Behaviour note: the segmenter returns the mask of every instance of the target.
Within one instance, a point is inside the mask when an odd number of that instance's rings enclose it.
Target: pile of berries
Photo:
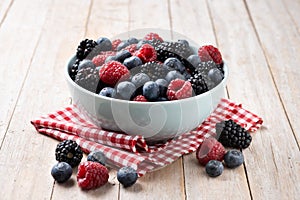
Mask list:
[[[177,100],[187,98],[204,93],[218,85],[224,78],[223,62],[221,54],[218,49],[211,45],[201,46],[196,53],[187,40],[169,41],[164,41],[162,37],[155,33],[149,33],[141,39],[134,38],[132,37],[126,40],[115,39],[111,42],[108,38],[102,37],[95,41],[87,39],[81,41],[77,49],[76,58],[69,71],[70,77],[80,86],[94,93],[107,97],[127,100],[144,102],[151,101],[166,101]]]
[[[67,181],[71,178],[73,172],[73,168],[78,166],[78,170],[76,175],[78,186],[84,190],[95,189],[104,185],[108,182],[109,176],[109,171],[106,165],[106,158],[103,152],[99,151],[94,151],[89,153],[87,157],[87,161],[81,162],[83,155],[82,151],[80,147],[75,141],[71,140],[64,140],[57,145],[55,153],[56,159],[58,163],[54,165],[51,171],[51,174],[55,180],[59,183],[63,183]],[[117,174],[117,179],[124,187],[128,187],[132,185],[137,181],[138,175],[135,169],[131,167],[127,166],[120,169]]]
[[[231,119],[216,124],[216,130],[218,141],[216,138],[212,137],[205,139],[201,145],[197,149],[196,153],[196,157],[201,165],[205,167],[206,172],[209,176],[214,177],[221,175],[224,169],[222,162],[224,159],[225,166],[229,168],[235,168],[243,164],[244,158],[242,151],[238,150],[237,149],[243,149],[247,148],[250,144],[252,139],[249,133],[242,127]],[[232,149],[226,152],[225,147],[236,148]]]

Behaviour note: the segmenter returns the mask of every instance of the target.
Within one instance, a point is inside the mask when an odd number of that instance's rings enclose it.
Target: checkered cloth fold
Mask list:
[[[165,166],[173,162],[183,155],[195,151],[205,138],[215,135],[215,124],[223,120],[232,119],[243,127],[252,132],[256,131],[263,123],[262,118],[243,108],[241,104],[237,104],[230,100],[226,99],[222,99],[217,107],[211,115],[200,125],[194,130],[183,134],[177,138],[160,145],[156,145],[148,146],[143,136],[132,136],[122,133],[118,133],[104,130],[94,125],[85,119],[76,106],[72,105],[53,113],[43,116],[31,121],[38,132],[44,134],[61,141],[62,140],[70,139],[76,141],[82,148],[84,152],[88,153],[95,150],[100,150],[105,153],[108,161],[108,165],[118,168],[125,166],[130,166],[136,169],[141,176],[148,172]]]

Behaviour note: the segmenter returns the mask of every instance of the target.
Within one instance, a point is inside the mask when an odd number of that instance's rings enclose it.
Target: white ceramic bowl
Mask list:
[[[74,57],[70,59],[65,68],[65,74],[74,104],[78,106],[81,112],[92,122],[96,125],[105,129],[115,131],[121,131],[131,135],[143,135],[147,141],[158,141],[173,138],[194,129],[210,115],[220,101],[220,99],[225,97],[225,89],[228,76],[228,69],[225,63],[224,66],[224,79],[214,88],[209,91],[197,96],[180,100],[161,102],[139,102],[122,100],[100,96],[85,89],[76,84],[69,76],[69,70],[75,60]]]

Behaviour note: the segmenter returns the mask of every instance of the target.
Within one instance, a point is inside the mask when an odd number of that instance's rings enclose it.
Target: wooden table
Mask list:
[[[27,199],[33,200],[48,199],[186,199],[300,199],[300,100],[300,0],[197,0],[193,1],[167,0],[158,1],[142,0],[75,0],[0,0],[0,182],[0,200]],[[66,106],[70,103],[70,96],[63,73],[66,61],[74,52],[79,41],[86,38],[110,37],[119,33],[140,28],[159,28],[168,29],[182,33],[200,44],[212,44],[218,46],[231,70],[227,88],[230,99],[243,104],[246,108],[263,117],[265,126],[253,135],[252,145],[243,151],[245,158],[244,165],[234,170],[226,170],[219,178],[209,178],[197,163],[194,154],[186,155],[167,167],[144,176],[132,187],[125,189],[116,181],[116,171],[110,170],[110,182],[116,184],[107,184],[99,189],[86,192],[81,190],[77,185],[74,174],[71,181],[62,185],[55,183],[50,174],[51,167],[55,163],[54,152],[57,141],[36,133],[30,122],[31,119]]]

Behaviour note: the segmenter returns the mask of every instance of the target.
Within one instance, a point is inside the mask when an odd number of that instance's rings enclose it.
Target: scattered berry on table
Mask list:
[[[117,49],[118,45],[123,41],[119,39],[116,39],[112,41],[112,49],[113,51],[117,51]]]
[[[110,61],[110,62],[103,64],[99,71],[99,76],[101,81],[112,86],[116,86],[114,85],[121,79],[127,79],[130,75],[130,71],[124,65],[119,62],[115,61]]]
[[[217,85],[218,84],[223,80],[224,76],[222,72],[217,68],[212,68],[214,69],[209,70],[208,74],[208,78],[212,81]]]
[[[186,80],[184,75],[183,75],[179,72],[175,70],[171,70],[173,71],[169,71],[165,77],[165,79],[167,82],[171,82],[172,80],[179,79]]]
[[[70,179],[71,176],[73,171],[71,166],[68,163],[64,162],[58,162],[58,163],[54,165],[51,171],[51,174],[55,180],[59,183],[63,183]]]
[[[156,52],[153,46],[149,44],[145,44],[143,45],[142,45],[140,49],[136,52],[135,53],[134,55],[140,58],[143,62],[143,63],[150,62],[156,60],[157,56]]]
[[[114,88],[108,87],[104,87],[104,89],[103,87],[99,93],[99,95],[108,97],[115,98],[116,96],[116,90]]]
[[[142,65],[142,63],[141,59],[136,56],[132,56],[130,57],[125,59],[123,63],[126,67],[130,70],[141,65]]]
[[[136,96],[133,100],[133,101],[144,102],[148,102],[148,101],[143,95],[140,95]]]
[[[112,49],[112,44],[110,40],[108,38],[104,37],[101,37],[96,40],[98,41],[96,41],[98,45],[96,47],[98,51],[111,51]]]
[[[144,37],[145,40],[154,40],[152,39],[159,40],[161,42],[163,42],[163,39],[158,35],[160,34],[155,33],[151,33],[153,32],[146,34]]]
[[[200,57],[197,55],[190,55],[187,59],[187,61],[191,63],[196,69],[197,67],[201,62]]]
[[[108,182],[109,175],[108,170],[106,167],[101,164],[97,162],[88,161],[84,161],[86,162],[81,163],[78,168],[77,178],[78,186],[83,189],[87,190],[91,189],[95,189],[102,186]]]
[[[142,89],[143,93],[143,95],[146,99],[150,101],[154,101],[158,98],[160,93],[158,84],[156,82],[152,81],[149,81],[145,83]]]
[[[172,57],[170,58],[169,58],[164,61],[164,65],[166,65],[166,66],[176,70],[177,71],[183,74],[186,70],[185,66],[176,58]]]
[[[223,121],[221,122],[216,124],[216,132],[219,139],[218,139],[225,147],[240,148],[244,149],[248,147],[249,147],[250,143],[251,143],[252,139],[251,135],[242,127],[238,124],[232,120],[230,119],[231,120]]]
[[[136,86],[131,82],[127,81],[123,81],[119,83],[118,83],[116,91],[117,91],[117,97],[124,100],[130,100],[134,95],[136,90]]]
[[[138,175],[136,171],[136,170],[131,167],[127,166],[128,167],[124,167],[118,170],[117,174],[117,178],[120,183],[125,187],[129,187],[136,183],[137,179],[138,179]]]
[[[187,81],[180,79],[176,79],[174,80],[173,80],[169,83],[167,91],[167,98],[170,100],[177,100],[191,97],[192,95],[192,90],[191,83]]]
[[[159,87],[160,95],[158,96],[162,97],[166,97],[166,94],[169,83],[164,79],[158,79],[155,81],[158,85]]]
[[[187,80],[191,83],[193,90],[193,91],[195,95],[199,95],[203,93],[208,91],[208,88],[206,82],[203,78],[201,74],[196,71],[195,71],[192,76]]]
[[[217,160],[211,160],[206,164],[205,169],[207,174],[211,177],[216,177],[221,175],[224,169],[224,167],[222,163],[223,162],[221,162]]]
[[[87,161],[97,162],[105,166],[106,165],[106,161],[107,159],[103,152],[99,150],[91,152],[90,152],[87,157]]]
[[[131,53],[127,50],[126,49],[122,50],[118,52],[117,53],[115,56],[117,61],[121,62],[119,63],[123,63],[123,61],[127,58],[131,57]]]
[[[205,45],[207,46],[203,46],[198,49],[198,54],[202,62],[213,61],[217,64],[221,64],[223,62],[221,54],[217,48],[211,45]]]
[[[215,160],[222,161],[226,152],[225,153],[225,149],[222,144],[212,137],[208,137],[210,138],[206,138],[201,145],[200,144],[196,151],[196,157],[201,165],[205,166],[210,160]]]
[[[230,150],[225,154],[224,159],[225,165],[229,168],[235,168],[243,164],[244,160],[244,157],[241,151],[235,150]]]
[[[72,167],[73,167],[77,166],[80,162],[83,156],[83,153],[80,147],[75,141],[71,140],[64,140],[57,145],[55,153],[56,159],[57,161],[62,162],[67,162]]]
[[[89,67],[87,68],[83,68],[79,70],[77,74],[75,79],[75,83],[91,92],[96,93],[98,93],[99,81],[100,81],[99,76],[99,72],[97,68],[91,67],[93,68]]]

